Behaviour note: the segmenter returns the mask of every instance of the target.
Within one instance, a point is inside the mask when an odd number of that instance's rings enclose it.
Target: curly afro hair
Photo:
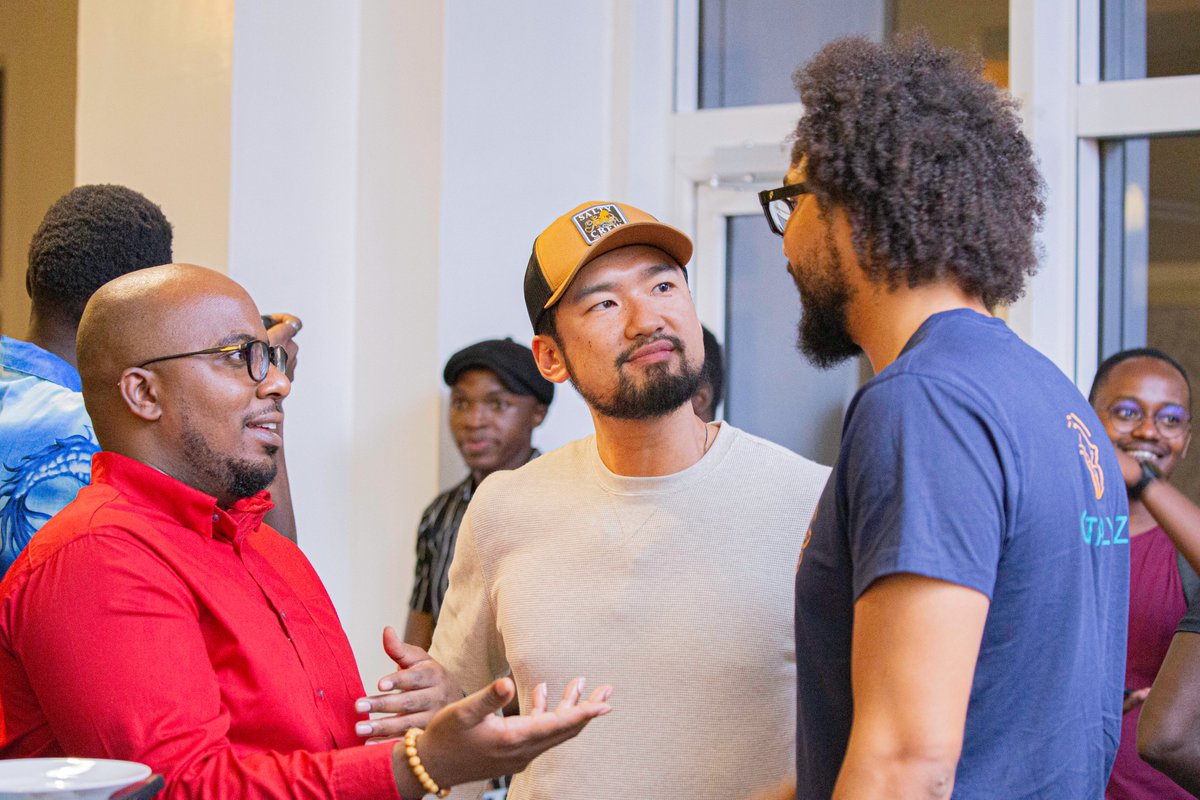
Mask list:
[[[854,248],[869,277],[894,289],[903,281],[914,287],[952,277],[964,291],[981,298],[987,307],[1013,302],[1023,294],[1025,279],[1038,269],[1034,237],[1044,211],[1043,186],[1029,143],[1021,131],[1016,102],[980,77],[980,64],[953,50],[936,48],[920,33],[883,46],[858,37],[835,40],[792,76],[805,110],[796,128],[792,156],[794,165],[806,159],[806,181],[825,212],[833,204],[844,208],[852,224]]]
[[[115,278],[138,269],[170,263],[172,259],[172,228],[160,208],[138,192],[119,185],[84,185],[74,189],[55,202],[43,219],[31,242],[26,280],[27,290],[38,313],[77,324],[88,300],[100,286]]]

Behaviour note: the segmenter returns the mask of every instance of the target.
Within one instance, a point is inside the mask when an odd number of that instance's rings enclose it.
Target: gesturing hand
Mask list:
[[[418,752],[426,769],[434,780],[444,786],[519,772],[541,753],[575,736],[594,718],[608,714],[612,709],[607,701],[613,691],[609,685],[597,688],[586,701],[581,702],[584,679],[579,677],[569,683],[560,702],[553,711],[547,711],[547,685],[541,684],[533,691],[531,712],[527,715],[502,717],[495,714],[515,697],[515,687],[510,678],[502,678],[470,696],[448,706],[434,716],[425,733],[418,741]]]
[[[383,633],[383,647],[400,669],[384,677],[378,682],[379,689],[386,693],[358,699],[355,709],[360,712],[385,713],[393,716],[358,723],[355,728],[358,735],[377,739],[400,737],[409,727],[425,727],[436,712],[450,703],[463,697],[463,693],[444,668],[421,648],[404,643],[393,627],[387,626]]]

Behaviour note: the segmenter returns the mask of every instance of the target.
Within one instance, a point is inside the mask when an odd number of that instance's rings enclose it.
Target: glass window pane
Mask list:
[[[959,0],[841,0],[835,3],[820,3],[809,0],[700,0],[699,108],[710,108],[795,102],[797,98],[791,83],[791,73],[831,40],[846,35],[863,35],[877,42],[893,32],[925,27],[934,43],[983,54],[986,74],[999,85],[1008,85],[1008,0],[986,0],[964,3]]]
[[[1200,74],[1200,0],[1106,0],[1103,9],[1104,37],[1103,77],[1107,80],[1134,79]]]
[[[1146,78],[1192,74],[1200,74],[1200,0],[1147,0],[1146,46],[1147,60]]]
[[[1103,255],[1106,265],[1101,291],[1101,358],[1121,349],[1146,345],[1166,352],[1186,367],[1195,387],[1200,379],[1200,136],[1129,140],[1107,144],[1103,198],[1107,231],[1103,239]],[[1200,502],[1200,459],[1190,458],[1182,461],[1172,482],[1192,498]]]
[[[891,0],[891,31],[905,31],[920,27],[924,28],[933,42],[939,45],[979,54],[984,59],[984,75],[996,85],[1007,88],[1009,79],[1009,5],[1007,0],[985,0],[967,3],[959,2],[930,2],[926,0]]]

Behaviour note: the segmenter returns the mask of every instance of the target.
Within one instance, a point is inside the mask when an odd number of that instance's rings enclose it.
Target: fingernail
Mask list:
[[[389,691],[393,689],[394,685],[392,681],[384,679],[380,681],[378,685],[381,691]]]
[[[608,700],[612,693],[612,689],[607,689],[602,692],[600,699],[602,703]]]
[[[358,722],[355,727],[356,734],[363,736],[367,736],[371,734],[373,730],[373,726],[369,723],[365,722]]]
[[[371,706],[369,701],[365,699],[359,699],[355,704],[355,710],[360,713],[369,713],[371,710]]]
[[[547,693],[547,685],[544,681],[536,686],[536,691],[537,691],[544,695]]]
[[[586,677],[579,677],[578,682],[577,689],[578,693],[582,694],[586,683]]]

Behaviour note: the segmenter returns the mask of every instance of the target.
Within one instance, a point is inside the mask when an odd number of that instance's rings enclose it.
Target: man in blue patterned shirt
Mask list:
[[[172,261],[172,229],[160,208],[132,189],[113,185],[80,186],[59,199],[46,214],[31,243],[26,284],[33,304],[25,341],[0,336],[0,576],[6,571],[36,531],[89,481],[91,456],[98,448],[82,399],[80,380],[75,364],[75,335],[84,305],[99,286],[127,272]]]

